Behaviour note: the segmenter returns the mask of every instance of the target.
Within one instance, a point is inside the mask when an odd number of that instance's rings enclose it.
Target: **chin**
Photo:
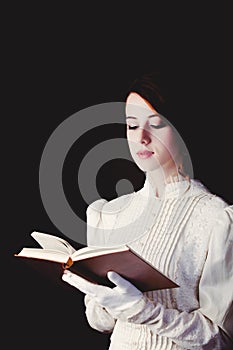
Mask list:
[[[136,161],[135,162],[139,169],[143,171],[144,172],[153,171],[158,169],[161,168],[161,165],[154,161],[149,161],[147,160],[139,161],[138,160]]]

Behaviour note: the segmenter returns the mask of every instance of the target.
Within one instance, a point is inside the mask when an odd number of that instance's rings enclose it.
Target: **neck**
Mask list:
[[[146,172],[146,176],[154,191],[156,197],[162,197],[164,193],[165,187],[168,183],[180,181],[182,176],[178,173],[177,169],[174,169],[168,173],[161,171],[161,169],[154,169],[156,170],[148,171]]]

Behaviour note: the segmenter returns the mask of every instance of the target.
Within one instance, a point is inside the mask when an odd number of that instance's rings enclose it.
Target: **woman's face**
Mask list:
[[[126,114],[127,134],[127,138],[131,155],[138,167],[143,171],[151,171],[159,168],[167,175],[174,173],[177,169],[177,164],[179,157],[179,149],[174,130],[170,124],[143,98],[138,93],[130,93],[126,100]]]

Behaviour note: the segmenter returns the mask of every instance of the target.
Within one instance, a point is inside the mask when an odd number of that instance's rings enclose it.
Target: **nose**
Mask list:
[[[142,128],[141,131],[140,139],[140,143],[146,145],[150,143],[151,142],[151,138],[150,134],[146,129]]]

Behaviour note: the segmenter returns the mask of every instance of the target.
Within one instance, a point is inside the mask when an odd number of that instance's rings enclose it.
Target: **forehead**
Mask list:
[[[129,94],[126,100],[126,115],[129,116],[133,116],[137,117],[138,116],[142,116],[146,117],[152,114],[157,114],[157,111],[142,97],[138,94],[133,92]]]

